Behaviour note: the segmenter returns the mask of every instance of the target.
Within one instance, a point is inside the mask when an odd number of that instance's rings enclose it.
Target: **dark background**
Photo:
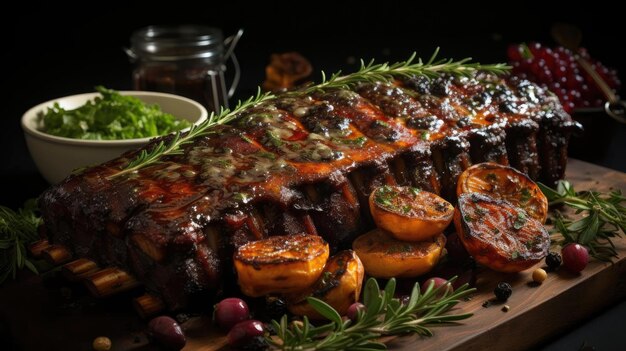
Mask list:
[[[0,166],[0,204],[16,207],[26,198],[37,196],[46,186],[29,157],[19,125],[20,116],[33,105],[58,97],[91,91],[96,84],[122,90],[131,88],[131,65],[121,48],[128,46],[131,32],[146,25],[194,23],[220,27],[227,36],[244,27],[245,33],[236,50],[244,74],[236,97],[250,96],[264,79],[264,69],[271,53],[297,51],[312,61],[316,78],[319,71],[354,70],[357,66],[348,58],[358,58],[395,61],[405,59],[414,51],[427,58],[438,45],[443,57],[461,58],[470,56],[481,62],[506,62],[506,47],[511,43],[537,41],[554,45],[549,34],[551,25],[557,21],[577,25],[584,32],[583,45],[607,66],[618,68],[622,80],[626,81],[626,62],[623,55],[625,33],[622,14],[607,4],[595,1],[581,6],[571,2],[549,6],[543,3],[505,2],[482,4],[475,2],[461,6],[447,2],[427,3],[383,0],[375,3],[356,2],[342,3],[278,2],[230,3],[173,1],[168,4],[97,2],[64,8],[51,2],[43,4],[29,3],[16,4],[17,10],[3,12],[4,56],[3,89],[0,122],[0,148],[4,156]],[[557,340],[550,348],[570,349],[579,347],[583,340],[610,350],[615,335],[626,332],[623,320],[626,309],[623,304],[582,327],[582,331]],[[583,146],[588,152],[580,157],[626,172],[626,157],[622,155],[626,145],[626,126],[606,120],[600,136]],[[606,117],[597,113],[593,118],[603,121]]]

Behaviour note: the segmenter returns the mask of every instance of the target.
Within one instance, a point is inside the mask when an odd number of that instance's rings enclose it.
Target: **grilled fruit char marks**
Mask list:
[[[561,178],[565,168],[567,142],[576,125],[562,109],[557,99],[531,83],[513,79],[508,80],[480,73],[470,78],[441,77],[430,81],[422,77],[406,78],[390,83],[367,83],[348,90],[318,92],[305,97],[284,96],[244,111],[232,125],[216,127],[213,132],[184,146],[180,154],[163,157],[162,162],[119,177],[107,178],[140,152],[129,152],[121,157],[73,176],[46,191],[40,201],[51,242],[66,244],[79,255],[128,270],[154,292],[160,294],[171,309],[181,308],[219,292],[231,271],[233,248],[266,236],[300,233],[319,234],[327,240],[333,250],[349,247],[352,240],[373,227],[367,198],[374,188],[383,185],[407,185],[438,193],[448,200],[454,201],[457,176],[473,163],[487,160],[511,165],[547,182]]]

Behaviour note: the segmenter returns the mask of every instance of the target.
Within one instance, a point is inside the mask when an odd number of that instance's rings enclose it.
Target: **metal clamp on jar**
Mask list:
[[[194,25],[183,25],[179,26],[150,26],[134,31],[131,37],[131,47],[125,50],[134,65],[133,80],[135,89],[140,90],[166,92],[185,96],[195,100],[206,106],[209,111],[219,112],[221,107],[228,108],[228,100],[234,93],[240,79],[240,70],[238,62],[233,52],[237,42],[243,33],[241,29],[234,35],[224,40],[221,29],[204,26]],[[226,68],[225,62],[230,58],[233,64],[235,71],[231,86],[227,91],[224,75]]]

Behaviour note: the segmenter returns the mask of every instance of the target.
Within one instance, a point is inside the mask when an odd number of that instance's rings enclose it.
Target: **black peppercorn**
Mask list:
[[[278,320],[286,313],[287,313],[287,309],[286,304],[284,300],[279,298],[270,296],[266,298],[266,302],[265,309],[266,315],[270,318]]]
[[[505,302],[510,297],[512,293],[512,289],[511,285],[505,282],[499,282],[494,290],[494,293],[497,299],[497,300]]]
[[[559,268],[562,263],[562,258],[559,253],[554,252],[550,252],[545,258],[545,262],[549,269],[553,271]]]
[[[257,336],[253,338],[243,346],[239,349],[249,351],[261,351],[269,349],[269,345],[263,336]]]

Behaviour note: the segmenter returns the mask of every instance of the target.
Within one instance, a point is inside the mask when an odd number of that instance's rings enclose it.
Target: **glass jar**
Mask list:
[[[228,98],[234,93],[239,79],[239,69],[235,54],[225,54],[225,43],[221,29],[196,25],[182,25],[180,26],[151,26],[140,29],[132,33],[131,40],[131,47],[126,51],[134,65],[133,76],[134,89],[139,90],[156,91],[176,94],[188,97],[201,103],[210,111],[219,112],[221,106],[228,107]],[[227,91],[224,74],[226,70],[225,61],[229,55],[235,67],[235,73],[231,87]],[[228,38],[227,42],[232,42],[228,52],[232,53],[234,46],[242,31],[234,38]]]

